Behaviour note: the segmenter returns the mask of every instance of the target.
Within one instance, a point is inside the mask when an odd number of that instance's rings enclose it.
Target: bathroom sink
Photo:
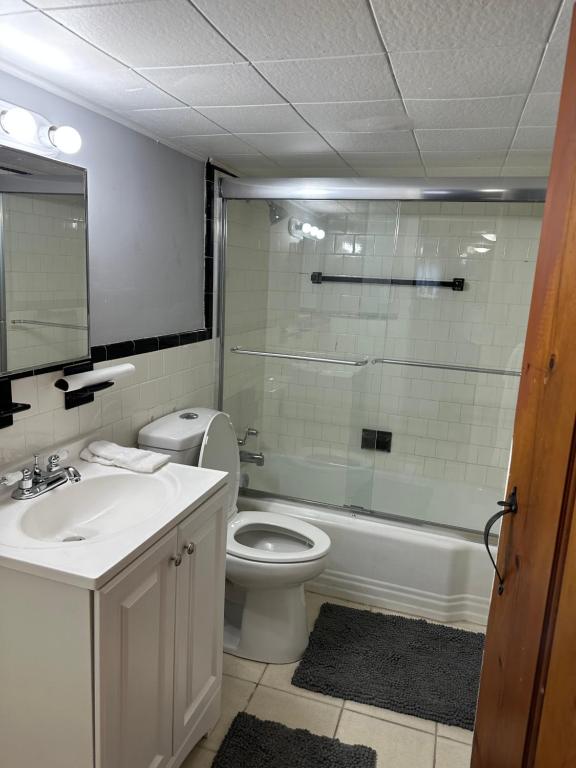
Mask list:
[[[56,543],[71,543],[118,532],[139,523],[166,504],[166,486],[160,479],[149,476],[117,475],[113,476],[86,479],[80,482],[43,495],[25,511],[20,520],[20,528],[26,536],[40,541]]]
[[[222,472],[172,463],[167,464],[151,475],[83,461],[78,455],[87,441],[83,438],[70,446],[68,462],[80,472],[81,480],[75,483],[68,482],[34,498],[12,499],[13,488],[0,488],[0,565],[91,589],[98,589],[130,562],[168,532],[216,492],[226,487],[227,475]]]

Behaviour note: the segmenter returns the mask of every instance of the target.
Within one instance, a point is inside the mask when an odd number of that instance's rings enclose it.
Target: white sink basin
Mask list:
[[[71,446],[69,462],[79,470],[82,479],[76,484],[68,482],[34,499],[16,500],[11,497],[12,488],[0,488],[0,565],[51,578],[85,588],[98,589],[143,551],[174,527],[204,501],[226,485],[226,473],[171,463],[167,464],[152,475],[143,474],[87,462],[78,458],[78,453],[84,446],[85,439]]]
[[[39,541],[64,544],[91,539],[99,536],[116,533],[139,523],[162,508],[166,502],[166,486],[160,479],[151,476],[117,475],[82,480],[78,483],[61,487],[61,492],[51,491],[41,496],[25,511],[20,520],[20,528],[25,535]]]

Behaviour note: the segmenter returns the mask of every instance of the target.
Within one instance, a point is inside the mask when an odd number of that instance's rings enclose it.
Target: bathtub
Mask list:
[[[340,460],[332,456],[294,456],[266,452],[264,467],[243,464],[244,482],[248,487],[271,494],[329,504],[339,507],[350,505],[376,511],[389,517],[453,527],[469,532],[481,533],[487,520],[497,509],[497,502],[503,491],[471,485],[467,483],[375,470],[368,464],[355,463],[344,457]]]
[[[265,510],[290,515],[316,525],[330,536],[332,545],[326,570],[307,587],[332,596],[445,622],[466,621],[486,624],[493,574],[490,561],[478,534],[471,534],[403,521],[394,521],[303,502],[283,501],[259,495],[245,495],[250,491],[241,493],[238,504],[240,509]],[[431,481],[420,479],[416,486],[405,486],[404,493],[414,493],[415,499],[434,499],[457,509],[459,505],[469,503],[470,487],[450,489]],[[395,514],[402,512],[396,493],[402,489],[398,486],[386,493],[387,504],[394,505]],[[303,477],[299,486],[299,493],[305,493],[307,478]],[[482,509],[485,518],[491,514],[492,506]],[[384,483],[385,478],[375,478],[374,486]],[[290,465],[283,464],[284,474]],[[483,501],[482,489],[477,489]],[[494,494],[485,496],[490,500]]]

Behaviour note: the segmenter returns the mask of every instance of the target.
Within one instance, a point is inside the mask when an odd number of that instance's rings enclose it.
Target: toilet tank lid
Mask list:
[[[155,448],[176,451],[184,451],[201,445],[205,431],[212,418],[218,413],[216,410],[202,407],[191,407],[168,414],[143,427],[139,433],[138,442],[141,447]]]

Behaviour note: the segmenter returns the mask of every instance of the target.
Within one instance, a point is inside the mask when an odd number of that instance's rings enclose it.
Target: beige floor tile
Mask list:
[[[340,713],[340,708],[307,698],[259,685],[245,711],[262,719],[276,721],[292,728],[305,728],[316,734],[333,737]]]
[[[205,748],[200,744],[195,747],[185,760],[181,767],[182,768],[210,768],[216,753]]]
[[[201,742],[203,747],[214,750],[218,749],[223,738],[227,732],[231,723],[238,712],[244,710],[250,698],[256,687],[254,683],[227,676],[223,676],[223,681],[222,704],[222,711],[220,719],[205,741]]]
[[[265,663],[245,659],[224,653],[223,670],[224,674],[252,682],[258,683],[266,667]]]
[[[443,737],[452,740],[467,744],[472,744],[473,732],[462,728],[440,724],[438,724],[438,729],[437,733],[439,737]]]
[[[435,768],[469,768],[471,757],[471,746],[442,738],[438,738],[436,748],[436,755]]]
[[[338,605],[341,605],[362,610],[370,610],[370,606],[325,595],[318,593],[306,592],[306,604],[309,630],[311,631],[317,618],[322,604],[328,602]]]
[[[362,744],[372,747],[377,753],[378,758],[377,763],[378,768],[433,768],[435,737],[431,734],[362,715],[348,710],[344,710],[335,736],[345,743],[356,744]]]
[[[260,681],[260,685],[262,685],[281,690],[312,699],[341,707],[343,703],[343,699],[336,698],[317,693],[298,687],[292,685],[291,680],[295,670],[300,662],[282,665],[273,664],[269,664]]]
[[[374,706],[347,700],[344,705],[346,710],[354,711],[368,716],[392,722],[401,725],[414,728],[428,733],[435,734],[436,730],[436,722],[404,714]]]

